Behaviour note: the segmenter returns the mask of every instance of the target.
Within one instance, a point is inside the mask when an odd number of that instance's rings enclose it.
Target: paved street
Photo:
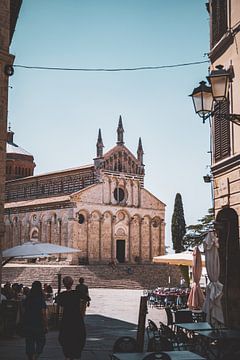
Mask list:
[[[114,341],[119,337],[123,335],[129,335],[136,338],[140,299],[143,294],[142,290],[96,289],[90,289],[90,295],[92,299],[91,305],[88,309],[86,318],[87,338],[87,342],[82,356],[82,360],[101,360],[108,359],[111,352]],[[24,339],[17,337],[9,339],[0,339],[0,360],[21,360],[26,359],[24,343]],[[47,342],[43,353],[39,359],[51,360],[55,359],[60,360],[64,359],[62,352],[57,340],[57,331],[50,331],[47,336]],[[159,321],[165,321],[165,316],[164,311],[156,309],[148,309],[147,318],[150,318],[158,324]]]

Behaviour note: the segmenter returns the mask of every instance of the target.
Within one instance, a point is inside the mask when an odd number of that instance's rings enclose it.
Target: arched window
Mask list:
[[[125,197],[125,193],[123,189],[119,187],[116,187],[113,194],[116,201],[119,202],[123,201]]]

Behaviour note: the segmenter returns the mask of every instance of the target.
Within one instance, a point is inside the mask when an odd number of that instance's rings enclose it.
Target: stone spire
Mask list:
[[[118,125],[117,132],[117,145],[124,145],[123,135],[124,131],[122,123],[122,118],[120,114]]]
[[[143,153],[144,155],[142,144],[141,138],[140,136],[139,140],[137,152],[137,156],[138,160],[141,164],[142,166],[143,164]]]
[[[104,147],[102,139],[101,130],[102,129],[99,129],[97,142],[96,146],[97,150],[97,156],[98,158],[103,156],[103,147]]]

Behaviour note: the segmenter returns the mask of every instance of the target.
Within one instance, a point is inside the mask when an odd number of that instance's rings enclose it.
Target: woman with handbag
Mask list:
[[[48,329],[46,311],[46,304],[44,299],[44,295],[42,289],[42,285],[40,281],[34,281],[32,284],[32,288],[23,303],[23,320],[25,337],[26,353],[29,360],[34,360],[38,358],[42,352],[46,342],[46,338],[45,334],[47,333]]]

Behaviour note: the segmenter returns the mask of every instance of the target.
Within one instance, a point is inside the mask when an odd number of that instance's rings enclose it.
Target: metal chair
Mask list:
[[[118,352],[123,353],[127,353],[136,352],[137,350],[137,342],[135,339],[135,338],[128,336],[122,336],[116,340],[113,346],[113,353]]]
[[[155,336],[149,339],[147,349],[148,352],[152,352],[169,351],[173,351],[174,349],[172,344],[170,340],[166,337],[162,335],[157,335],[159,336]]]
[[[160,323],[160,334],[166,337],[172,343],[173,347],[173,349],[178,351],[181,350],[189,350],[190,341],[185,333],[181,332],[175,332],[170,328],[166,325],[161,322]]]
[[[171,360],[171,359],[168,354],[167,354],[163,352],[154,352],[156,353],[149,354],[145,356],[142,360],[159,360],[157,359],[162,360]]]
[[[148,324],[147,329],[146,327],[148,339],[152,338],[152,337],[160,335],[159,334],[159,330],[155,322],[150,319],[148,319]]]
[[[174,325],[173,315],[172,311],[170,307],[165,307],[165,310],[167,318],[167,325],[171,327],[172,329]]]

